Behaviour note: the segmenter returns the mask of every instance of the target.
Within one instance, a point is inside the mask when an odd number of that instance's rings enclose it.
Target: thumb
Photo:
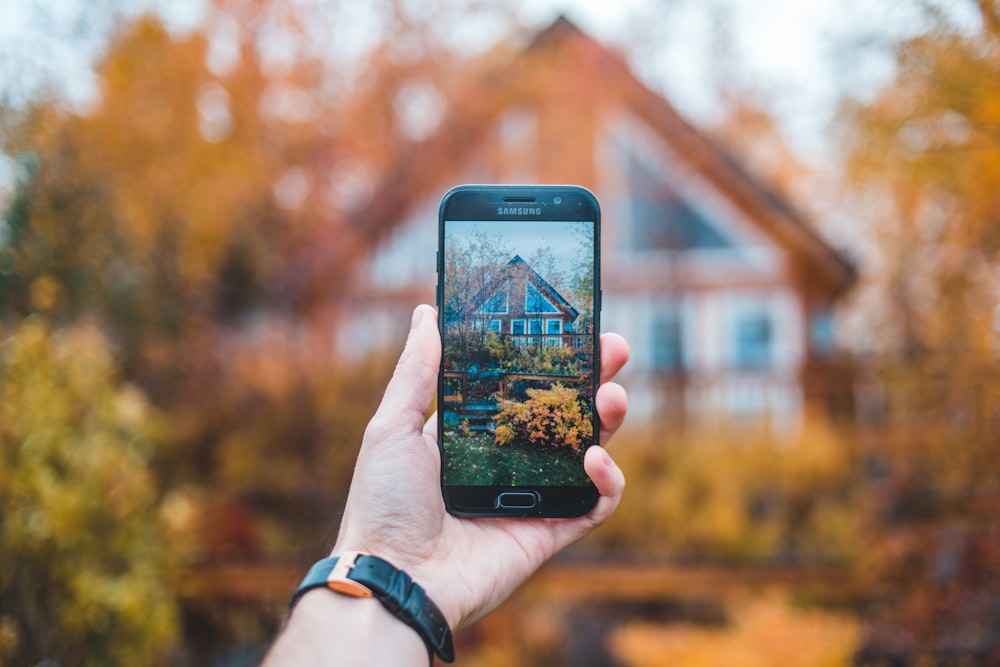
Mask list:
[[[408,339],[371,424],[391,429],[402,428],[409,432],[419,433],[424,425],[425,415],[436,393],[441,354],[440,335],[436,325],[437,311],[425,303],[414,310]]]

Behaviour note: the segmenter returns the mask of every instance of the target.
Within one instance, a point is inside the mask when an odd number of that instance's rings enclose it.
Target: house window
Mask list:
[[[539,291],[531,282],[526,283],[526,298],[525,313],[559,313],[558,309],[545,297]]]
[[[544,339],[546,347],[553,347],[555,348],[563,346],[563,340],[561,335],[562,331],[562,320],[558,319],[547,319],[545,322],[545,332],[548,337]]]
[[[767,312],[754,311],[744,313],[736,320],[735,335],[735,365],[740,368],[760,368],[767,367],[772,362],[773,330],[773,324]]]
[[[626,151],[625,158],[629,181],[632,236],[631,243],[632,249],[642,251],[677,251],[730,248],[733,244],[714,224],[686,202],[668,182],[665,173],[630,151]]]
[[[504,314],[509,312],[509,300],[508,295],[509,281],[505,281],[503,285],[487,299],[479,309],[479,313],[490,314]]]
[[[525,320],[521,319],[515,319],[511,321],[511,335],[525,335]]]
[[[816,355],[825,357],[831,355],[834,351],[834,330],[832,313],[826,309],[821,309],[813,312],[810,317],[809,326],[810,339],[812,350]]]
[[[670,373],[679,371],[683,365],[683,346],[682,323],[680,313],[676,310],[668,310],[657,313],[654,319],[652,337],[653,344],[652,359],[654,370]]]
[[[489,321],[488,326],[489,330],[497,334],[501,334],[501,321],[497,319],[493,319]]]
[[[538,343],[540,339],[535,337],[541,335],[543,330],[542,321],[541,319],[528,319],[527,323],[528,327],[528,334],[533,337],[526,339],[526,343],[530,345],[534,345]]]

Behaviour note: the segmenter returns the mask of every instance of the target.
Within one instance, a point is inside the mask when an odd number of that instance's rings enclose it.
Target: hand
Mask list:
[[[378,555],[404,570],[425,589],[456,630],[484,616],[503,601],[546,560],[608,519],[618,504],[625,485],[624,475],[602,447],[623,422],[628,401],[623,387],[609,381],[626,363],[629,353],[626,341],[615,333],[601,336],[601,384],[595,400],[601,420],[600,446],[587,450],[583,466],[601,495],[589,514],[575,519],[525,519],[521,518],[461,519],[446,513],[440,490],[440,459],[435,416],[424,422],[436,391],[441,349],[434,308],[422,304],[414,312],[410,335],[381,403],[365,433],[333,556],[353,549]]]

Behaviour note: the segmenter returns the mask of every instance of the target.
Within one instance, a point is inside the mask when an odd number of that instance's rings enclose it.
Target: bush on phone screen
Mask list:
[[[500,447],[514,441],[548,447],[567,447],[579,452],[591,442],[593,434],[592,422],[581,401],[577,390],[557,384],[548,389],[527,389],[528,399],[523,401],[500,400],[495,421],[495,440]]]

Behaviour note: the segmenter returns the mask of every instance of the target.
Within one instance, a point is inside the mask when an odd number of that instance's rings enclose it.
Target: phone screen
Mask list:
[[[598,427],[594,404],[598,324],[598,218],[588,199],[544,190],[535,203],[509,203],[497,196],[480,199],[481,206],[441,207],[440,318],[443,351],[439,393],[439,415],[443,487],[455,498],[466,497],[468,513],[514,513],[535,502],[526,514],[557,515],[566,511],[556,505],[584,506],[594,491],[582,464],[585,450],[596,442]],[[504,498],[513,499],[511,507],[504,508]]]

